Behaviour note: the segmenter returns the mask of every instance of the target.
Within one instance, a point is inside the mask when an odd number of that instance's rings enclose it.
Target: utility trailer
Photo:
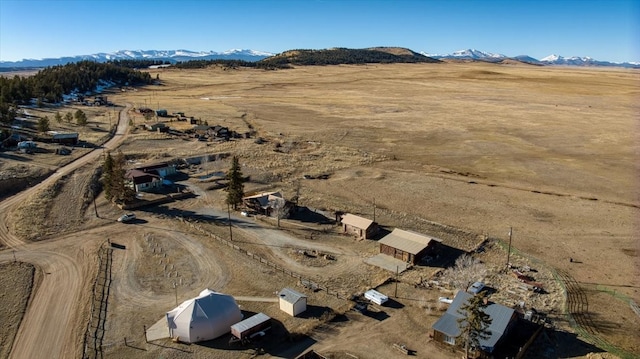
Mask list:
[[[271,318],[263,313],[259,313],[255,315],[235,324],[231,326],[231,334],[236,338],[244,343],[255,337],[264,335],[264,332],[271,328]]]
[[[379,305],[383,305],[384,303],[388,301],[388,297],[385,295],[373,289],[371,289],[364,293],[364,297],[374,303]]]

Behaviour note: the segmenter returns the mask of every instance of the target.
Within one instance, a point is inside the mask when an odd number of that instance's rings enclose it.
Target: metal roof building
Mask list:
[[[380,252],[409,263],[415,264],[430,252],[435,251],[437,244],[443,240],[411,231],[403,230],[397,228],[379,241],[380,247]]]
[[[480,339],[480,346],[483,351],[491,353],[499,342],[509,330],[517,318],[514,309],[495,303],[490,303],[483,311],[489,315],[492,320],[491,324],[488,328],[490,335],[487,339]],[[434,339],[446,343],[454,345],[456,339],[461,333],[458,322],[458,319],[465,317],[457,311],[474,295],[472,295],[463,291],[459,291],[444,315],[431,327],[434,329]]]
[[[378,231],[378,227],[377,223],[372,220],[362,217],[351,214],[346,214],[342,216],[341,222],[345,233],[355,234],[359,239],[368,239],[375,235]]]

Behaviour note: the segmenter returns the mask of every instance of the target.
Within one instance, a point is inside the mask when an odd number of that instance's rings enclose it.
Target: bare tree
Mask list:
[[[480,260],[470,255],[466,254],[456,259],[454,266],[447,268],[443,274],[444,279],[457,289],[461,290],[465,290],[474,282],[483,278],[487,273],[487,268]]]
[[[272,216],[276,217],[277,221],[277,226],[280,227],[280,221],[281,219],[286,217],[287,213],[286,205],[286,201],[282,198],[276,198],[269,201],[269,204],[272,209]]]

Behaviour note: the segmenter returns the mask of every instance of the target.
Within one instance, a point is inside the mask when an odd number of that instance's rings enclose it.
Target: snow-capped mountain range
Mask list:
[[[257,61],[275,55],[274,53],[245,49],[232,49],[224,52],[206,51],[174,50],[124,50],[108,53],[102,53],[64,57],[60,58],[28,59],[17,61],[0,61],[0,68],[18,68],[25,67],[38,68],[58,65],[85,60],[91,60],[99,62],[105,62],[113,60],[134,59],[144,59],[168,61],[172,63],[193,60],[208,60],[219,59]],[[467,49],[444,55],[419,52],[423,55],[438,59],[454,59],[472,61],[499,62],[506,60],[516,60],[522,62],[539,65],[591,66],[601,66],[635,68],[640,68],[640,62],[630,62],[618,63],[596,60],[589,57],[565,57],[557,55],[551,55],[539,60],[530,56],[522,55],[510,57],[502,54],[486,52],[473,49]]]
[[[541,65],[557,65],[580,66],[604,66],[615,67],[640,68],[640,63],[636,62],[631,62],[617,63],[605,61],[601,61],[588,57],[565,57],[557,55],[550,55],[539,60],[527,55],[521,55],[512,57],[500,54],[481,51],[473,49],[454,51],[452,54],[440,55],[442,54],[430,54],[422,52],[423,55],[438,59],[454,59],[493,62],[498,62],[509,59],[532,64]]]
[[[223,59],[234,60],[257,61],[267,57],[273,56],[274,54],[267,52],[244,49],[232,49],[224,52],[206,51],[174,50],[124,50],[108,53],[100,53],[88,55],[82,55],[57,58],[33,59],[25,59],[18,61],[0,61],[0,67],[43,67],[59,65],[84,60],[91,60],[99,62],[105,62],[114,60],[137,59],[159,60],[168,61],[172,63],[193,60],[206,60]]]

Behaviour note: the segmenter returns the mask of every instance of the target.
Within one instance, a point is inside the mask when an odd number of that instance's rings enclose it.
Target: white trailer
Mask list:
[[[380,305],[382,305],[386,302],[388,301],[388,297],[385,295],[375,290],[371,289],[364,293],[364,297],[369,300],[373,303]]]

